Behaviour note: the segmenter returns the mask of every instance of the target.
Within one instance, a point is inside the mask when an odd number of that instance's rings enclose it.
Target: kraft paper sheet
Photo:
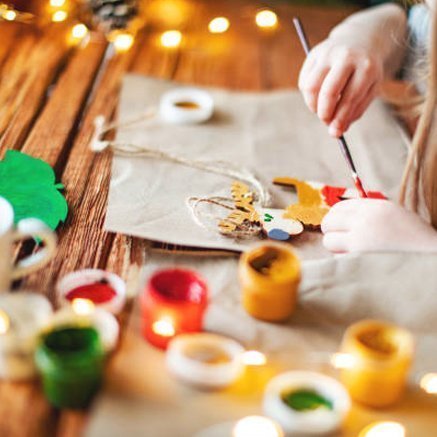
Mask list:
[[[336,141],[329,137],[326,128],[304,105],[301,95],[296,91],[280,91],[260,93],[244,93],[210,89],[216,105],[215,114],[211,121],[200,125],[182,126],[165,124],[158,119],[150,120],[120,129],[117,133],[117,140],[142,145],[195,160],[225,161],[250,167],[268,185],[273,196],[273,207],[285,207],[297,199],[288,191],[272,185],[271,180],[276,176],[289,176],[341,186],[352,186],[349,172]],[[114,156],[112,175],[105,226],[106,230],[173,244],[210,249],[241,250],[252,242],[233,240],[200,227],[194,222],[185,200],[191,196],[230,196],[231,179],[173,163],[147,158],[130,158]],[[360,174],[367,188],[382,191],[395,199],[406,156],[406,141],[390,110],[382,102],[376,101],[360,122],[354,125],[347,137]],[[120,121],[129,120],[145,112],[147,108],[158,107],[160,96],[166,91],[179,85],[175,83],[128,74],[123,83],[118,117]],[[319,233],[305,233],[294,242],[301,255],[307,258],[319,258],[328,254],[321,247]]]

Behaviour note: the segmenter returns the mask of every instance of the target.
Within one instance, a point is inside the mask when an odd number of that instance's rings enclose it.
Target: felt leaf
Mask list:
[[[296,188],[298,199],[298,203],[288,206],[283,217],[289,219],[298,220],[306,226],[310,228],[316,228],[320,227],[322,220],[329,210],[329,209],[325,204],[320,189],[314,187],[308,183],[294,178],[284,177],[274,179],[275,184],[286,186],[293,186]]]
[[[0,197],[3,197],[10,202],[14,210],[14,219],[16,223],[22,219],[27,218],[37,218],[44,222],[47,226],[54,230],[58,226],[61,221],[65,221],[68,211],[68,206],[65,199],[59,190],[63,189],[63,184],[56,184],[55,175],[53,169],[45,162],[20,152],[12,150],[8,150],[4,159],[0,163]]]

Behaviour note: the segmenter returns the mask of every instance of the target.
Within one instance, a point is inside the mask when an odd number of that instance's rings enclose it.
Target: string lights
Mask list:
[[[229,29],[230,25],[230,24],[229,20],[225,17],[217,17],[213,19],[209,22],[208,28],[210,33],[217,34],[224,33]]]
[[[160,39],[161,45],[166,48],[176,48],[180,46],[182,41],[182,34],[180,31],[176,30],[169,30],[162,33]]]
[[[46,16],[51,23],[63,23],[70,20],[75,21],[72,26],[67,36],[68,43],[72,45],[78,45],[83,42],[90,32],[87,26],[83,23],[76,21],[80,17],[77,6],[73,0],[47,0]],[[107,36],[108,41],[113,44],[116,52],[121,53],[128,51],[133,45],[135,38],[135,33],[131,28],[109,32]],[[33,14],[17,10],[5,3],[0,3],[0,20],[21,22],[28,23],[37,21],[37,17]],[[255,16],[255,22],[257,27],[263,30],[273,30],[278,27],[278,18],[276,13],[268,9],[262,9],[257,12]],[[166,30],[159,37],[159,44],[163,47],[169,49],[174,49],[180,47],[184,38],[182,33],[178,30]],[[230,21],[227,17],[219,16],[212,19],[207,26],[209,33],[214,34],[222,34],[228,31],[231,25]],[[136,20],[137,28],[139,21]]]

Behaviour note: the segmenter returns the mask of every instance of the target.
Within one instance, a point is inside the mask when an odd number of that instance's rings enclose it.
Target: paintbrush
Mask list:
[[[359,177],[354,163],[346,140],[343,135],[337,139],[342,152],[342,153],[350,169],[355,186],[359,193],[360,197],[364,198],[368,197],[360,178]],[[293,20],[294,25],[300,41],[303,48],[307,57],[311,49],[303,27],[299,18],[295,17]]]

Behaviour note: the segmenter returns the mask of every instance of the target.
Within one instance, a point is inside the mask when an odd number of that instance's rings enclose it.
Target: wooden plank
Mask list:
[[[100,65],[106,46],[102,41],[91,42],[87,47],[77,50],[51,92],[51,96],[34,126],[21,151],[44,160],[54,167],[60,173],[64,166],[65,160],[68,155],[71,138],[77,128],[82,112]]]
[[[60,242],[56,256],[53,262],[39,273],[29,276],[24,282],[24,287],[42,291],[53,299],[53,286],[59,276],[79,268],[100,266],[102,257],[107,258],[114,236],[107,234],[102,231],[110,173],[109,169],[111,158],[109,152],[96,156],[89,148],[89,142],[93,133],[93,123],[96,116],[102,114],[109,119],[113,114],[118,98],[118,92],[121,78],[128,67],[135,50],[127,54],[114,56],[105,66],[103,75],[72,147],[62,179],[66,189],[66,195],[70,210],[66,225],[59,229]],[[49,155],[45,154],[45,157],[54,160]]]
[[[56,415],[51,407],[45,399],[39,387],[36,383],[12,383],[2,382],[0,385],[0,435],[3,437],[48,437],[54,434],[50,431],[55,429]]]

